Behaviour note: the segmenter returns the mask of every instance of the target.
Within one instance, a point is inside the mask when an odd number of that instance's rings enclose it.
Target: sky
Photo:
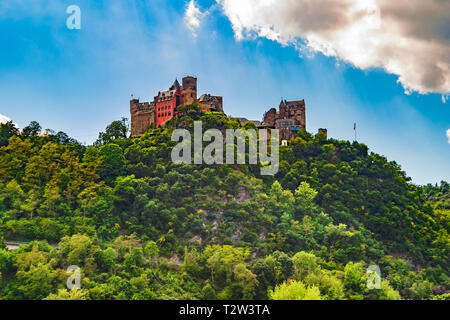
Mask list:
[[[368,145],[370,150],[397,162],[416,184],[438,183],[442,180],[450,181],[450,100],[450,2],[441,0],[315,0],[95,0],[1,0],[0,8],[0,121],[11,119],[22,128],[35,119],[42,127],[65,132],[83,143],[91,144],[111,121],[129,116],[129,101],[132,94],[142,101],[152,100],[158,91],[168,89],[175,79],[188,75],[197,76],[199,94],[206,93],[223,96],[226,115],[262,120],[263,113],[271,107],[278,107],[281,99],[294,100],[305,99],[307,112],[307,130],[315,134],[319,128],[327,128],[330,138],[354,141],[353,123],[357,123],[357,140]],[[67,23],[73,13],[66,10],[71,4],[80,7],[80,29],[69,29]]]

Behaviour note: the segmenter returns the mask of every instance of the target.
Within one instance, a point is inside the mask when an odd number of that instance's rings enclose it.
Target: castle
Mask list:
[[[167,121],[173,118],[177,113],[177,106],[197,103],[202,112],[213,111],[223,112],[223,98],[220,96],[215,96],[208,94],[204,94],[197,99],[197,78],[190,76],[182,78],[182,86],[176,79],[168,91],[159,92],[152,102],[140,102],[138,98],[130,100],[131,124],[131,135],[135,136],[143,134],[148,126],[160,127]],[[283,99],[280,104],[278,111],[274,108],[269,109],[264,115],[263,122],[257,121],[251,121],[260,129],[278,129],[280,133],[280,141],[283,145],[296,136],[296,132],[302,129],[306,129],[306,108],[304,100],[288,101]],[[237,118],[242,124],[248,121],[246,118]],[[327,135],[327,129],[319,129],[323,134]]]
[[[208,94],[204,94],[197,99],[197,78],[190,76],[182,78],[182,86],[176,79],[169,90],[158,93],[151,102],[140,102],[139,99],[132,99],[130,102],[131,124],[131,135],[135,136],[143,134],[147,128],[151,125],[159,127],[172,118],[177,112],[176,108],[180,105],[197,104],[202,112],[213,111],[223,112],[223,98],[220,96],[215,96]]]
[[[306,108],[304,100],[292,101],[282,100],[279,106],[278,112],[274,107],[265,112],[263,122],[253,120],[249,120],[245,118],[235,118],[243,124],[246,122],[251,122],[255,124],[258,129],[278,129],[280,134],[280,142],[288,141],[296,136],[296,132],[302,129],[306,129]],[[326,131],[320,131],[322,132],[326,134]],[[327,129],[320,129],[325,130]]]
[[[282,100],[279,106],[278,112],[275,108],[272,108],[265,113],[263,123],[258,127],[262,128],[266,128],[279,129],[280,133],[280,140],[284,140],[288,141],[296,136],[296,132],[302,129],[306,129],[306,109],[304,100],[292,101]]]

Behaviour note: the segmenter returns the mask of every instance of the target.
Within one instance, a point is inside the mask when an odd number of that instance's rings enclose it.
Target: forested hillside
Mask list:
[[[302,130],[288,146],[280,147],[280,171],[274,176],[260,176],[259,165],[175,165],[170,159],[171,149],[177,143],[170,140],[174,127],[192,128],[194,120],[202,120],[204,128],[240,128],[239,122],[217,113],[200,114],[194,105],[181,108],[184,113],[170,121],[161,129],[150,128],[141,137],[127,138],[126,120],[112,122],[93,146],[85,147],[62,132],[41,134],[40,124],[33,122],[19,133],[10,122],[0,126],[0,240],[0,298],[5,299],[449,299],[449,183],[424,187],[413,185],[398,164],[368,150],[364,144],[328,139],[322,134],[312,135]],[[75,264],[82,269],[81,290],[66,290],[67,268]],[[367,289],[368,265],[378,265],[381,271],[381,289]],[[5,241],[25,241],[19,249],[8,252]],[[246,123],[243,128],[254,128],[254,124]]]

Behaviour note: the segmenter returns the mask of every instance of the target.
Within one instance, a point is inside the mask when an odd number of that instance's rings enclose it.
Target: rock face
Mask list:
[[[131,126],[131,135],[135,136],[143,134],[150,125],[157,127],[161,126],[173,117],[177,112],[178,105],[186,105],[195,103],[199,104],[200,110],[204,112],[209,111],[214,111],[223,112],[223,98],[220,96],[215,96],[208,94],[204,94],[198,100],[197,95],[197,78],[191,76],[183,77],[182,86],[176,79],[168,91],[159,91],[152,102],[140,102],[139,99],[132,99],[130,102]]]

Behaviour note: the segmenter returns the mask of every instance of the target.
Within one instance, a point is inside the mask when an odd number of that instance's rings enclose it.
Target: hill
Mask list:
[[[84,147],[62,132],[41,136],[39,124],[33,122],[19,134],[10,123],[0,125],[0,234],[5,239],[31,242],[13,251],[0,248],[1,297],[5,299],[356,299],[446,299],[449,291],[449,225],[448,184],[438,187],[413,185],[398,164],[368,151],[368,147],[356,142],[340,141],[300,131],[290,145],[280,147],[280,171],[274,176],[260,176],[260,165],[178,165],[171,162],[170,154],[175,142],[170,140],[174,127],[192,129],[194,120],[201,120],[204,128],[240,128],[240,122],[213,112],[203,114],[194,105],[184,107],[183,113],[169,121],[164,128],[150,128],[141,136],[128,139],[125,120],[117,121],[108,126],[93,146]],[[82,289],[68,292],[65,288],[69,265],[79,265],[82,275]],[[375,265],[381,270],[380,290],[370,290],[366,280],[377,278],[366,269]],[[243,129],[253,128],[255,124],[245,123]]]

